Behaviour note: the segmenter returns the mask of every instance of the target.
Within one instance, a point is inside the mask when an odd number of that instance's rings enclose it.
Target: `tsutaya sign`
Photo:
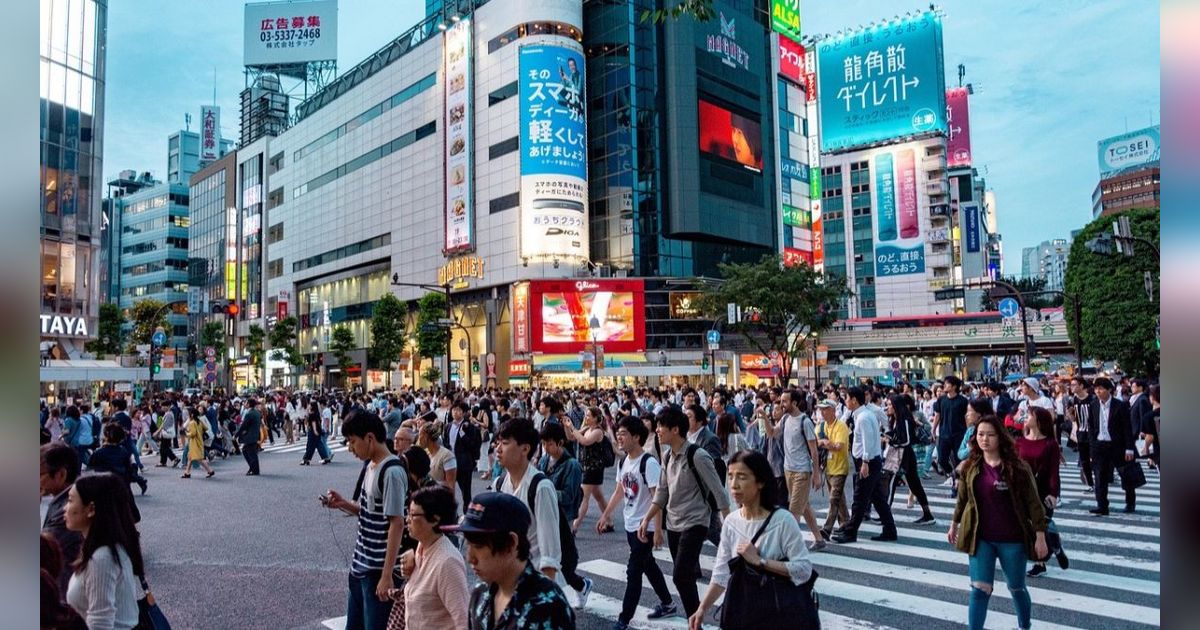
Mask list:
[[[438,285],[455,284],[469,277],[484,279],[484,272],[485,262],[480,256],[463,256],[448,260],[443,266],[438,269]]]
[[[72,337],[88,337],[87,322],[86,317],[74,317],[58,315],[41,314],[40,319],[42,336]]]

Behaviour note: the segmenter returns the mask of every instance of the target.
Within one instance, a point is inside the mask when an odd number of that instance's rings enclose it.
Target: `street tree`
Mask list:
[[[298,322],[295,316],[288,316],[276,322],[269,335],[269,341],[271,349],[268,354],[269,358],[275,361],[282,361],[293,367],[304,365],[304,359],[297,345],[297,330]]]
[[[129,346],[126,351],[133,352],[136,345],[150,344],[153,335],[157,328],[169,329],[170,327],[166,316],[168,309],[163,308],[165,303],[156,299],[149,298],[136,302],[131,309],[127,317],[132,324],[132,329],[128,337]]]
[[[438,326],[438,320],[449,317],[447,300],[445,295],[441,293],[427,293],[418,302],[417,330],[416,335],[418,354],[422,357],[431,359],[446,353],[450,333],[448,329]]]
[[[217,352],[218,356],[223,356],[226,354],[225,349],[225,325],[220,322],[212,321],[204,324],[201,330],[201,346],[206,347],[213,347]]]
[[[782,355],[780,374],[782,382],[787,383],[792,375],[792,359],[803,355],[808,336],[815,336],[827,329],[835,320],[839,302],[849,295],[844,278],[837,275],[822,275],[806,265],[784,266],[779,255],[766,255],[757,263],[719,264],[722,280],[716,283],[697,280],[704,288],[700,301],[700,308],[714,319],[726,313],[727,304],[736,304],[742,309],[742,316],[739,321],[726,324],[726,329],[742,337],[764,356],[776,351]]]
[[[1020,278],[1010,276],[999,278],[1003,281],[1013,285],[1022,295],[1026,308],[1038,309],[1063,306],[1063,299],[1061,295],[1049,293],[1040,293],[1045,291],[1047,283],[1046,279],[1040,277]],[[980,308],[984,311],[996,311],[998,307],[998,300],[991,297],[985,291],[980,300]]]
[[[431,365],[424,369],[421,373],[422,378],[432,386],[436,386],[440,382],[441,376],[441,369],[434,365]]]
[[[392,363],[398,360],[407,342],[406,330],[407,306],[388,291],[374,305],[370,327],[371,335],[370,360],[375,367],[382,369],[390,375]]]
[[[263,328],[256,324],[250,324],[246,344],[246,351],[251,366],[253,366],[253,371],[257,376],[261,377],[261,372],[263,370],[264,346],[266,334]],[[260,377],[259,382],[263,382]]]
[[[1099,254],[1088,249],[1087,242],[1103,233],[1111,234],[1112,223],[1121,216],[1128,216],[1133,236],[1146,239],[1159,246],[1160,211],[1156,209],[1131,209],[1117,214],[1096,219],[1082,229],[1073,242],[1064,279],[1065,291],[1081,299],[1083,346],[1087,357],[1103,360],[1115,360],[1126,373],[1155,375],[1159,372],[1160,357],[1156,334],[1160,305],[1156,290],[1153,296],[1148,296],[1144,284],[1144,272],[1150,272],[1154,288],[1158,286],[1160,269],[1157,254],[1144,244],[1135,242],[1133,257]],[[1072,344],[1077,343],[1079,332],[1069,317],[1067,322]]]
[[[713,4],[713,0],[681,0],[674,5],[654,10],[642,10],[640,21],[658,24],[665,22],[668,18],[677,20],[685,16],[690,16],[697,22],[706,22],[712,19],[716,14]]]
[[[100,304],[97,339],[85,343],[85,350],[96,355],[116,355],[121,353],[121,327],[124,321],[120,308],[114,303]]]
[[[330,349],[343,375],[346,375],[349,369],[354,363],[350,356],[350,352],[355,349],[356,343],[352,331],[345,325],[338,325],[333,330],[330,345]]]

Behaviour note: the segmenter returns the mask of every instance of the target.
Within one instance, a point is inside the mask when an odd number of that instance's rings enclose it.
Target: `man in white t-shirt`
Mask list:
[[[619,482],[604,512],[597,523],[597,532],[603,534],[612,524],[612,515],[618,505],[622,505],[624,526],[630,550],[626,573],[627,578],[622,610],[614,627],[618,630],[627,628],[635,613],[640,600],[643,576],[648,578],[660,602],[647,617],[654,620],[677,613],[665,580],[653,556],[653,548],[661,547],[664,533],[662,513],[651,526],[654,542],[643,542],[637,537],[638,526],[649,511],[660,479],[661,467],[658,461],[642,448],[650,432],[639,418],[626,417],[619,423],[616,435],[618,445],[627,455],[621,461],[618,473]]]
[[[1026,422],[1032,418],[1031,408],[1040,407],[1049,410],[1052,416],[1055,412],[1053,399],[1042,395],[1038,379],[1031,377],[1026,377],[1020,384],[1022,399],[1020,400],[1014,423],[1019,430],[1023,431]]]
[[[780,403],[783,412],[778,423],[767,423],[766,436],[773,438],[779,433],[783,434],[784,474],[788,489],[788,508],[799,523],[803,518],[814,538],[810,551],[819,551],[826,546],[809,501],[810,491],[819,489],[823,483],[818,463],[817,438],[814,422],[800,409],[802,399],[799,391],[788,389],[781,394]]]

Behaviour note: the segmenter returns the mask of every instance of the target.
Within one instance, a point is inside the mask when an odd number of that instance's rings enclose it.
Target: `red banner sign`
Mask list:
[[[779,58],[780,74],[792,80],[798,84],[803,84],[805,48],[782,34],[779,37]]]
[[[531,363],[527,360],[513,360],[509,362],[509,377],[528,377],[531,373]]]
[[[966,87],[947,89],[946,100],[948,137],[947,148],[947,161],[949,167],[964,166],[970,165],[972,161],[969,122],[968,92]]]

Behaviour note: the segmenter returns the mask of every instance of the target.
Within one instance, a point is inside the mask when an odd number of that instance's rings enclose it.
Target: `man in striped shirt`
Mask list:
[[[1086,491],[1090,493],[1094,492],[1094,483],[1089,440],[1086,435],[1090,428],[1090,414],[1091,404],[1094,397],[1086,380],[1081,376],[1076,376],[1071,380],[1072,400],[1067,409],[1068,418],[1075,424],[1074,431],[1074,440],[1078,447],[1079,462],[1082,480],[1089,487]]]
[[[327,507],[358,516],[358,530],[349,579],[346,630],[385,630],[393,601],[389,592],[400,585],[400,568],[397,562],[401,549],[408,484],[407,473],[401,460],[391,454],[387,446],[384,425],[378,416],[363,409],[357,409],[346,418],[341,427],[349,452],[365,463],[356,501],[348,501],[331,488],[323,501]]]

